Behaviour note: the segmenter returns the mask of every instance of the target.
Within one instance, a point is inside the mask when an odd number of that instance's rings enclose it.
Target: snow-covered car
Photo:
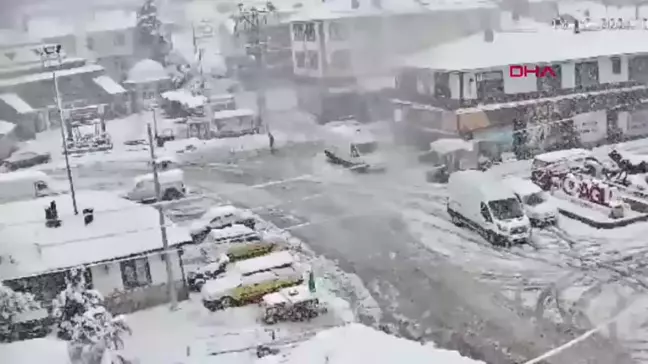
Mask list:
[[[58,186],[47,174],[41,171],[31,170],[18,171],[5,173],[0,174],[0,203],[4,203],[14,201],[27,200],[47,196],[56,195],[64,191],[62,186]]]
[[[532,226],[542,226],[556,224],[558,217],[558,211],[557,207],[551,200],[547,193],[538,186],[529,180],[516,177],[506,177],[504,182],[515,194],[521,203],[526,214],[529,219]]]
[[[14,171],[22,168],[26,168],[41,164],[49,163],[51,161],[51,157],[50,153],[45,152],[25,151],[17,151],[7,158],[2,161],[0,168],[4,171]]]
[[[261,239],[260,235],[255,231],[244,225],[236,224],[218,229],[211,229],[203,239],[204,242],[217,243],[239,243],[260,241]]]
[[[187,276],[187,281],[189,288],[193,291],[200,292],[204,284],[209,280],[216,279],[225,272],[230,260],[226,254],[222,254],[216,261],[206,265],[188,273]]]
[[[251,212],[236,207],[231,205],[224,205],[210,208],[200,219],[191,225],[190,232],[195,242],[200,242],[207,236],[212,229],[220,229],[231,226],[235,224],[246,226],[250,229],[254,229],[256,224],[256,220]]]
[[[178,169],[174,169],[161,172],[158,175],[162,197],[162,201],[169,201],[183,198],[186,194],[187,190],[184,184],[184,174],[182,170]],[[152,202],[157,200],[155,188],[154,177],[152,173],[141,175],[134,179],[134,184],[130,190],[126,193],[125,197],[130,200],[141,202]]]
[[[298,286],[285,288],[273,293],[263,296],[261,304],[262,312],[262,321],[267,324],[272,324],[283,321],[302,321],[309,320],[327,312],[326,306],[320,303],[319,299],[310,291],[306,285],[300,285]]]

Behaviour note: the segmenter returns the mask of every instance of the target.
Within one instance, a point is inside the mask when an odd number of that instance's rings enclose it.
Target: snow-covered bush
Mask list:
[[[110,363],[128,363],[125,359],[116,352],[123,348],[123,335],[132,333],[123,316],[114,317],[104,306],[104,299],[100,293],[87,287],[84,271],[75,269],[71,271],[66,281],[67,285],[64,291],[60,292],[54,301],[52,314],[55,320],[60,338],[70,341],[70,357],[74,363],[92,364],[101,363],[105,355],[111,355]]]
[[[35,300],[33,295],[29,293],[16,292],[10,288],[5,286],[0,283],[0,332],[7,328],[12,322],[15,316],[31,310],[39,309],[40,305]]]

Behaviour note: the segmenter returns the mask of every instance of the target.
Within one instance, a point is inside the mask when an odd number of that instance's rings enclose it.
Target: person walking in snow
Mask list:
[[[268,131],[269,145],[270,151],[273,155],[275,152],[274,146],[275,142],[275,141],[274,137],[271,132]]]

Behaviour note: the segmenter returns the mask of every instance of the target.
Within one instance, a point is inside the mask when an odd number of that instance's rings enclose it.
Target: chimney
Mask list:
[[[82,211],[84,219],[84,224],[87,225],[93,222],[94,220],[94,214],[93,216],[94,209],[92,208],[86,208],[82,210]]]
[[[51,201],[49,207],[45,208],[46,226],[46,227],[53,228],[57,228],[61,226],[61,221],[59,218],[57,209],[55,201]]]
[[[351,0],[351,5],[352,9],[358,9],[360,6],[359,0]]]
[[[580,32],[580,25],[578,20],[575,20],[574,25],[574,32],[575,34],[579,34]]]
[[[490,43],[492,43],[494,40],[494,33],[492,29],[486,29],[484,33],[484,41]]]

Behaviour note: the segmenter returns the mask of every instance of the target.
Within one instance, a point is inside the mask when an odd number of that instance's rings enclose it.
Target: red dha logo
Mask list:
[[[554,78],[558,76],[551,66],[536,66],[532,68],[525,65],[511,65],[509,69],[509,74],[511,78],[526,78],[530,74],[534,74],[538,78],[543,78],[548,76],[548,75]]]

